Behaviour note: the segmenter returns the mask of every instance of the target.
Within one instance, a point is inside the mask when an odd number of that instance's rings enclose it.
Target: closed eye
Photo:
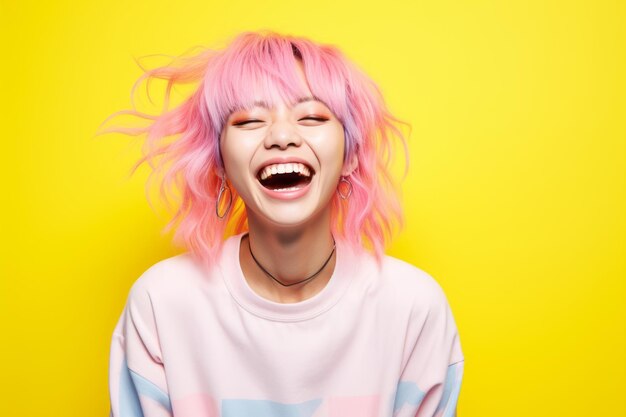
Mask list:
[[[299,119],[298,121],[307,121],[320,122],[325,122],[329,120],[327,117],[310,115],[312,116],[307,116]]]
[[[254,123],[263,123],[263,121],[258,119],[245,119],[247,120],[242,120],[233,122],[232,125],[235,126],[245,126]]]

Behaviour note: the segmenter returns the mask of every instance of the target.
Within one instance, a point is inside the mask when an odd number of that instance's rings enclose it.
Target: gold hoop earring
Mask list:
[[[342,200],[346,200],[347,199],[351,196],[353,189],[352,183],[345,177],[341,177],[337,188],[337,192]],[[346,193],[342,192],[341,189],[342,183],[346,185],[347,189]]]
[[[231,207],[232,203],[232,193],[230,189],[225,180],[225,176],[222,176],[221,183],[216,202],[216,214],[219,219],[223,219],[228,213]],[[220,215],[219,211],[221,203],[222,198],[226,191],[228,194],[228,202],[224,213]]]

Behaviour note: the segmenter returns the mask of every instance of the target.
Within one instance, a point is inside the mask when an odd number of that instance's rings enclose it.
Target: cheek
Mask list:
[[[240,158],[241,154],[234,151],[233,147],[223,143],[221,150],[222,158],[225,174],[231,184],[239,194],[241,194],[243,177],[245,170],[242,159]]]
[[[226,174],[229,180],[233,183],[237,185],[242,183],[247,176],[248,172],[248,163],[241,157],[243,153],[235,154],[230,154],[228,158],[224,158],[224,166]]]
[[[220,143],[220,150],[225,169],[235,172],[235,171],[239,171],[244,167],[249,166],[253,154],[255,150],[254,142],[250,140],[243,140],[244,138],[240,138],[235,135],[228,135],[222,139]]]
[[[326,166],[335,170],[340,170],[343,166],[345,147],[345,141],[342,128],[339,128],[332,131],[317,143],[317,152],[320,158]]]

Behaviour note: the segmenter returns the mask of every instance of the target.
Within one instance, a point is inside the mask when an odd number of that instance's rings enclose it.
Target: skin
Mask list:
[[[259,262],[283,283],[293,283],[308,277],[319,269],[332,251],[333,241],[330,225],[331,202],[341,175],[348,176],[356,166],[356,160],[344,165],[344,132],[342,124],[322,102],[316,100],[306,87],[305,94],[296,105],[280,103],[271,108],[261,102],[249,109],[232,113],[222,132],[220,143],[226,177],[244,201],[248,217],[249,235],[242,242],[239,257],[244,276],[251,288],[262,297],[281,303],[292,303],[305,300],[320,292],[331,278],[335,263],[335,254],[321,273],[309,282],[284,288],[265,274],[252,259],[248,244]],[[307,163],[315,172],[306,193],[295,198],[281,199],[267,193],[257,178],[258,172],[274,158],[298,159]],[[299,76],[306,83],[301,67]]]

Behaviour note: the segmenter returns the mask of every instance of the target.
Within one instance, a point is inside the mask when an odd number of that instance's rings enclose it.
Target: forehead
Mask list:
[[[236,102],[236,107],[240,107],[247,108],[253,106],[261,107],[270,109],[282,104],[287,105],[291,107],[304,102],[317,100],[316,99],[310,89],[309,84],[300,63],[293,66],[284,68],[282,72],[276,73],[262,71],[258,72],[243,73],[239,83],[230,85],[230,96],[234,97]]]
[[[267,110],[271,110],[278,105],[283,104],[289,107],[294,107],[300,104],[305,103],[317,103],[322,105],[328,107],[324,101],[316,97],[312,96],[304,96],[297,98],[291,102],[275,101],[269,102],[265,100],[261,100],[257,99],[250,103],[246,104],[242,104],[235,110],[247,110],[259,107]]]
[[[346,92],[345,81],[326,66],[321,60],[314,57],[295,57],[291,49],[279,48],[268,53],[250,50],[242,54],[221,56],[213,70],[207,73],[204,83],[206,104],[210,118],[216,131],[220,131],[233,112],[259,107],[271,109],[283,105],[291,107],[301,103],[312,101],[320,102],[334,114],[339,120],[343,120],[344,109],[346,101]]]
[[[207,94],[207,105],[211,114],[224,121],[227,116],[236,111],[250,109],[256,107],[273,108],[282,103],[293,105],[304,100],[312,95],[305,80],[294,74],[295,68],[290,71],[282,71],[278,73],[272,73],[263,68],[256,68],[243,65],[232,72],[209,82],[205,86]]]

